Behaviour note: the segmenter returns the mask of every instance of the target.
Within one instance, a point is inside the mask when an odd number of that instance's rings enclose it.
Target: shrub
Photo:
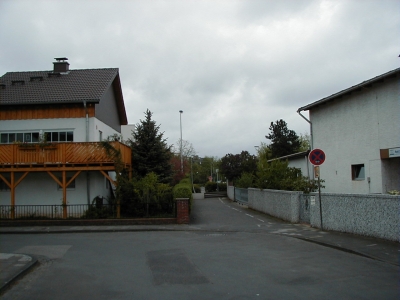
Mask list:
[[[186,180],[187,179],[183,179],[180,183],[174,186],[173,191],[173,195],[174,199],[181,198],[189,198],[189,206],[191,210],[192,202],[192,188],[190,182],[190,180],[188,184]],[[183,180],[183,184],[182,182]]]
[[[293,191],[302,191],[305,193],[315,192],[318,188],[318,182],[315,180],[310,180],[306,177],[302,176],[300,169],[296,168],[288,167],[288,161],[273,160],[272,162],[260,161],[258,167],[256,182],[256,187],[263,189],[271,189]],[[325,188],[322,184],[320,188]],[[324,179],[319,181],[324,182]]]
[[[227,191],[227,187],[226,183],[218,183],[218,187],[219,191]]]
[[[163,205],[172,204],[173,198],[172,189],[169,185],[158,182],[158,176],[154,173],[150,173],[142,178],[133,178],[132,180],[123,182],[121,186],[120,194],[122,195],[121,204],[121,213],[126,217],[143,217],[148,215],[149,211],[148,212],[149,202],[154,207],[158,206],[160,211],[159,215],[163,213]]]
[[[205,185],[205,191],[208,192],[213,192],[217,190],[217,183],[215,182],[207,182]]]
[[[183,179],[178,183],[183,184],[189,184],[190,185],[191,184],[191,180],[189,178],[185,178]]]
[[[254,175],[251,173],[246,172],[242,173],[240,178],[235,182],[235,186],[239,188],[245,188],[254,187]]]
[[[200,185],[196,184],[193,185],[193,186],[195,193],[200,193],[201,192],[201,188]]]

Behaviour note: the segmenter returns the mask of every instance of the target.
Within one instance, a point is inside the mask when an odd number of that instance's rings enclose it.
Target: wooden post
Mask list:
[[[67,217],[67,206],[66,189],[67,186],[66,181],[66,171],[62,171],[62,179],[63,197],[63,218],[66,219]]]
[[[15,217],[15,173],[13,172],[11,172],[11,180],[10,184],[11,192],[11,219],[14,219]]]

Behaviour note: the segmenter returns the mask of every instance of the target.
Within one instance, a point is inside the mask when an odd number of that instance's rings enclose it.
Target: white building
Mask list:
[[[60,58],[54,63],[54,70],[48,71],[8,72],[0,78],[0,205],[65,204],[88,204],[96,197],[109,197],[111,193],[110,182],[114,182],[108,173],[115,171],[114,161],[107,155],[99,142],[114,134],[121,135],[121,126],[127,124],[127,120],[118,69],[93,69],[69,70],[69,64],[66,58]],[[131,169],[130,148],[116,141],[113,145],[121,150],[126,169]]]
[[[298,109],[299,115],[303,111],[309,111],[309,117],[312,147],[322,149],[326,155],[326,161],[320,166],[321,179],[325,180],[325,187],[324,192],[331,193],[378,194],[384,194],[391,190],[400,190],[400,84],[399,77],[400,69],[396,69],[371,79],[305,106]]]

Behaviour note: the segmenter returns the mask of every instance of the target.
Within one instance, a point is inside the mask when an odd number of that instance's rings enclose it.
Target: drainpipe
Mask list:
[[[86,119],[86,136],[85,141],[88,142],[89,142],[89,122],[88,111],[85,99],[83,102],[83,103],[85,111]],[[89,171],[86,171],[87,193],[87,204],[90,205],[90,176]]]
[[[301,114],[300,110],[298,110],[297,113],[310,124],[310,134],[311,142],[310,140],[311,145],[311,149],[310,150],[314,149],[313,148],[313,135],[312,126],[312,122],[305,117],[305,116]]]
[[[84,99],[83,104],[85,109],[86,121],[86,137],[85,141],[88,142],[89,140],[89,123],[88,112],[86,102]]]

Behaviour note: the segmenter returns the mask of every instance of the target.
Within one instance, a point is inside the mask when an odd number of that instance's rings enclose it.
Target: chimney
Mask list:
[[[60,58],[56,58],[54,59],[58,62],[53,62],[54,66],[53,72],[58,73],[65,73],[69,71],[69,63],[67,62],[68,58],[64,57]]]

